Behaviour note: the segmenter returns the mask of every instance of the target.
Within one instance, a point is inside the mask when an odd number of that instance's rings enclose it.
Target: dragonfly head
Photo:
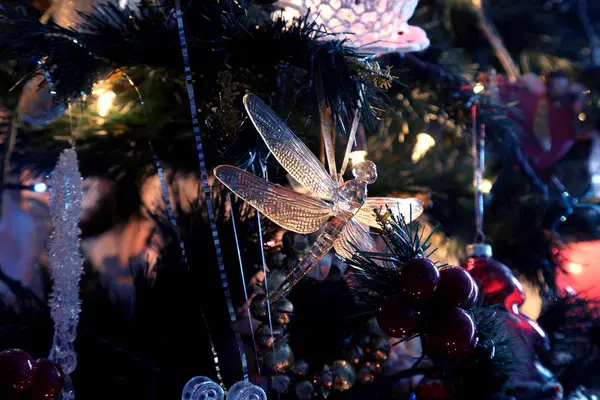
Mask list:
[[[373,162],[369,161],[364,161],[357,164],[353,167],[352,172],[354,177],[359,181],[367,184],[371,184],[375,182],[377,178],[377,171],[376,166]]]

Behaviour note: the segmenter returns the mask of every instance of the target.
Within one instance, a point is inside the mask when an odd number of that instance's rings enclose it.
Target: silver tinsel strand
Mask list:
[[[61,365],[67,377],[62,400],[74,400],[74,394],[69,375],[75,370],[77,363],[77,357],[73,345],[76,336],[81,304],[79,293],[79,283],[83,270],[83,259],[80,253],[79,242],[80,229],[78,224],[81,213],[82,199],[83,195],[81,188],[82,178],[79,171],[76,151],[72,148],[63,151],[52,174],[49,186],[51,196],[50,205],[50,214],[52,219],[53,229],[49,244],[49,256],[50,272],[53,283],[53,288],[49,303],[55,328],[53,343],[49,358]]]

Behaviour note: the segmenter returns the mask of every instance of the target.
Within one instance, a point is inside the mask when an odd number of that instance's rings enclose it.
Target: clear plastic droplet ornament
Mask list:
[[[202,376],[198,376],[191,379],[185,386],[182,393],[182,400],[224,400],[225,396],[223,389],[216,383],[209,378]]]
[[[232,386],[229,391],[227,395],[227,400],[267,400],[267,396],[263,389],[249,382],[239,381]]]

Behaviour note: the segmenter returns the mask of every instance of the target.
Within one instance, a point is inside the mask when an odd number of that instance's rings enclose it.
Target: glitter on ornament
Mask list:
[[[82,192],[81,187],[82,179],[79,169],[77,155],[74,149],[70,148],[63,151],[60,155],[56,166],[51,176],[50,187],[51,198],[50,203],[50,213],[52,220],[53,232],[50,238],[49,253],[50,274],[53,282],[53,290],[49,301],[51,313],[55,328],[53,343],[49,358],[59,364],[66,376],[66,382],[63,400],[69,400],[74,399],[74,393],[70,384],[69,375],[75,370],[77,363],[77,357],[73,344],[76,337],[81,305],[79,294],[79,283],[83,268],[83,259],[80,253],[79,244],[80,229],[78,224],[82,208]]]
[[[288,21],[309,14],[309,19],[324,27],[326,31],[342,35],[354,46],[367,53],[411,52],[425,50],[429,45],[429,40],[425,31],[418,27],[408,25],[407,21],[413,16],[418,0],[288,0],[279,2],[283,7],[282,12],[284,19]]]

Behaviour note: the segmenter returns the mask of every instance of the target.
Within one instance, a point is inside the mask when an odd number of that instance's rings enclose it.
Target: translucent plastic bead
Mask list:
[[[229,391],[227,396],[227,400],[267,400],[267,396],[263,389],[249,382],[239,381],[233,385]]]
[[[216,383],[209,378],[203,376],[199,376],[191,379],[185,386],[182,393],[182,400],[224,400],[225,396],[223,389]]]

